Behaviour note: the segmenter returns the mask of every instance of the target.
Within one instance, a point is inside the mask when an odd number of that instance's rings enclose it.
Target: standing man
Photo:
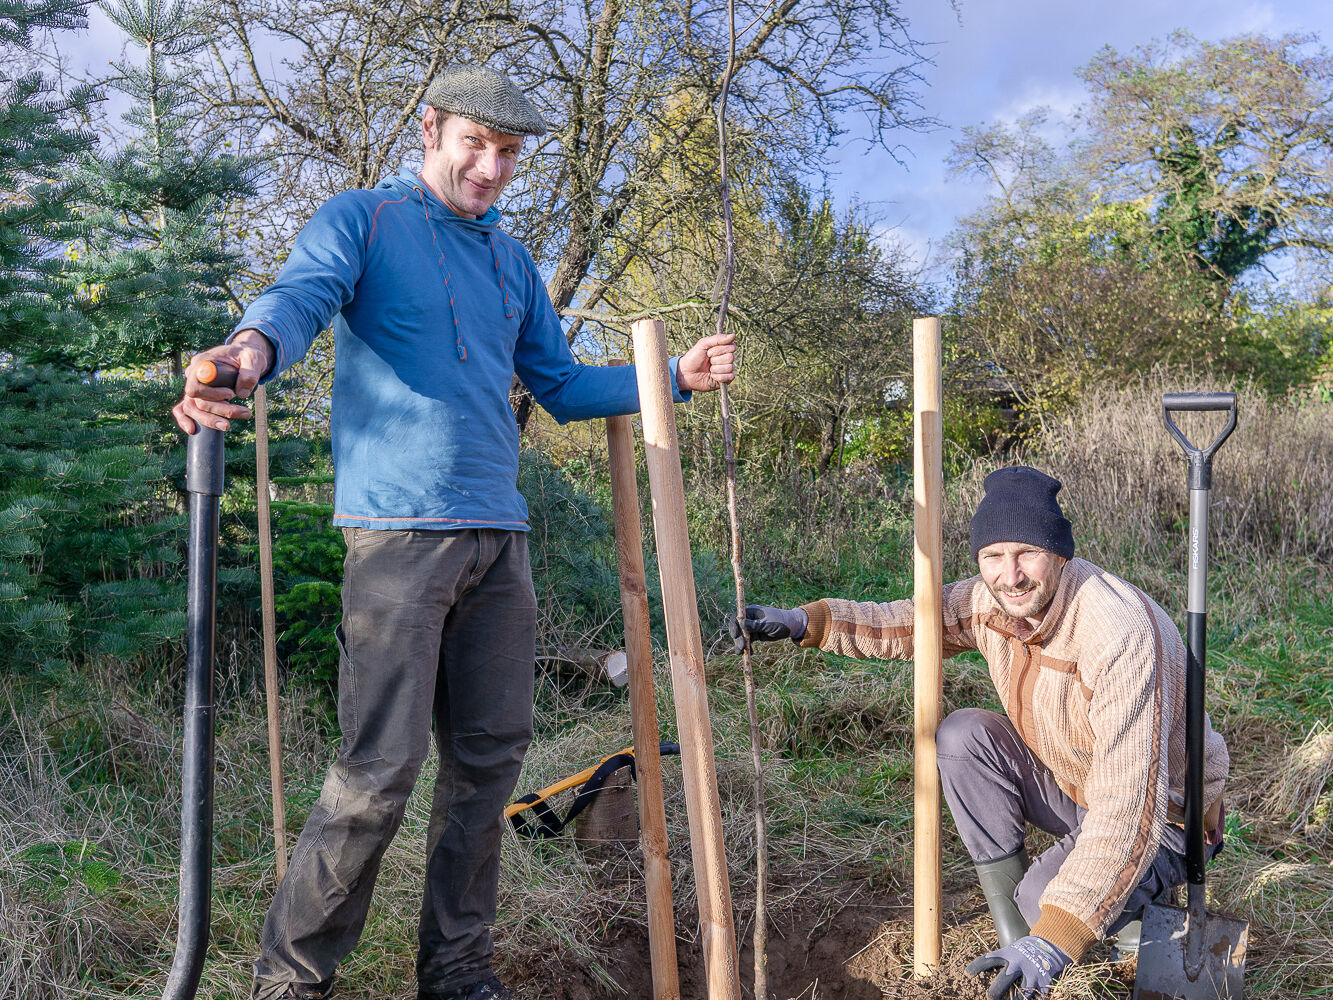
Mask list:
[[[1136,942],[1142,908],[1184,882],[1185,650],[1171,617],[1139,589],[1074,554],[1074,533],[1056,498],[1061,482],[1030,467],[1007,467],[991,473],[969,529],[979,575],[944,587],[944,655],[977,648],[986,659],[1004,714],[968,707],[949,714],[936,734],[943,790],[960,836],[974,861],[998,934],[999,948],[972,962],[969,973],[998,970],[989,995],[998,1000],[1017,988],[1023,996],[1045,995],[1053,982],[1097,940],[1115,934],[1122,949]],[[792,610],[747,606],[744,626],[752,640],[792,639],[800,645],[858,658],[911,659],[914,606],[909,599],[883,604],[826,599]],[[1230,766],[1224,742],[1205,719],[1205,800],[1210,858],[1221,848],[1223,786]],[[1024,842],[1027,823],[1056,836],[1056,843],[1030,865]]]
[[[237,395],[244,396],[303,357],[317,334],[332,322],[337,343],[331,423],[335,466],[335,521],[347,539],[337,705],[342,744],[265,919],[252,994],[254,1000],[311,1000],[332,996],[333,972],[361,934],[382,855],[398,828],[434,728],[439,760],[429,831],[417,970],[421,1000],[502,1000],[512,995],[493,975],[490,926],[495,920],[502,812],[531,738],[536,606],[526,541],[527,507],[517,490],[518,433],[508,399],[514,372],[560,422],[633,412],[639,408],[634,368],[591,368],[575,361],[534,262],[520,242],[499,230],[496,200],[512,177],[525,136],[547,131],[541,115],[507,77],[481,67],[455,67],[431,82],[422,125],[424,166],[368,189],[344,192],[324,204],[304,228],[276,282],[250,305],[228,341],[198,356],[238,366]],[[733,336],[714,335],[670,363],[679,401],[733,380]],[[227,391],[199,384],[192,365],[174,418],[185,432],[251,416]]]

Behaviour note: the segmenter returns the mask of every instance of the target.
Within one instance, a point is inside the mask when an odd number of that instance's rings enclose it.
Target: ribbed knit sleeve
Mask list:
[[[914,603],[908,599],[884,603],[858,602],[833,598],[827,598],[802,607],[808,615],[807,629],[800,645],[855,658],[908,659],[913,656]],[[978,622],[978,601],[985,592],[978,576],[944,586],[943,619],[946,657],[977,646],[975,628]]]

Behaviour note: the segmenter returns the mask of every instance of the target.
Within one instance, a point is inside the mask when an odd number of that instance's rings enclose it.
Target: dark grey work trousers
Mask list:
[[[1040,917],[1040,897],[1075,845],[1086,812],[1059,788],[1052,773],[1030,750],[1004,714],[969,707],[951,713],[937,731],[937,753],[943,791],[960,836],[974,863],[983,864],[1012,856],[1024,847],[1026,823],[1058,837],[1056,843],[1035,859],[1015,892],[1015,899],[1023,916],[1031,926]],[[1113,934],[1141,915],[1142,908],[1186,881],[1184,829],[1168,823],[1158,852],[1107,934]]]
[[[419,923],[418,982],[426,990],[451,991],[482,980],[490,974],[503,814],[531,739],[536,608],[525,533],[498,530],[410,531],[349,528],[342,597],[338,705],[342,743],[265,919],[252,996],[263,1000],[280,995],[289,982],[323,982],[355,945],[363,927],[383,854],[398,829],[427,750],[433,722],[439,759],[426,848],[425,888]]]

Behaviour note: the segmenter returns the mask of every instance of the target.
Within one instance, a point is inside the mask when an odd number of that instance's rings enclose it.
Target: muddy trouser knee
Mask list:
[[[402,821],[405,805],[429,746],[432,715],[453,668],[445,662],[451,617],[470,592],[499,564],[519,585],[507,595],[513,612],[494,608],[491,661],[505,660],[512,676],[484,676],[458,664],[456,686],[469,680],[490,692],[489,709],[471,728],[494,739],[489,760],[506,762],[489,781],[491,801],[507,798],[530,737],[535,606],[527,564],[526,536],[504,531],[382,531],[357,528],[343,531],[348,543],[343,586],[343,621],[337,632],[340,650],[338,708],[342,745],[293,852],[287,875],[277,890],[264,924],[253,995],[261,1000],[280,995],[288,982],[314,983],[327,979],[355,945],[363,928],[381,859]],[[468,893],[485,895],[495,879],[483,870],[496,864],[487,850],[472,862],[484,872],[457,877]],[[470,905],[467,910],[494,913],[494,888],[489,901]]]
[[[942,788],[962,841],[976,864],[983,865],[1014,856],[1023,849],[1027,823],[1058,837],[1056,843],[1033,862],[1016,889],[1015,899],[1024,919],[1032,925],[1040,915],[1040,897],[1073,848],[1086,812],[1059,788],[1050,770],[1035,757],[1004,714],[969,707],[951,713],[937,731],[937,750]],[[1138,916],[1142,908],[1184,881],[1183,830],[1168,824],[1157,854],[1107,933],[1113,933]]]

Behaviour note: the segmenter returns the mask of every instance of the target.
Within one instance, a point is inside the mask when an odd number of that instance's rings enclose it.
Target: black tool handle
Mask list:
[[[1163,408],[1169,411],[1215,411],[1228,410],[1235,407],[1236,395],[1230,392],[1182,392],[1163,394]]]
[[[186,489],[191,493],[219,497],[223,494],[225,466],[223,432],[196,422],[196,431],[187,440]],[[194,375],[201,384],[225,388],[234,388],[239,371],[237,367],[223,362],[202,361],[195,364]]]
[[[220,500],[225,482],[224,433],[196,421],[196,430],[187,440],[186,481],[190,515],[187,634],[182,779],[182,827],[177,946],[163,995],[164,1000],[190,1000],[196,996],[210,933],[214,811],[215,735],[214,666],[216,582]],[[224,362],[197,362],[194,375],[203,384],[234,388],[239,369]]]
[[[1185,808],[1186,862],[1192,909],[1202,908],[1206,861],[1204,821],[1204,738],[1206,659],[1208,532],[1208,503],[1213,455],[1234,429],[1238,418],[1235,393],[1210,392],[1206,393],[1169,393],[1163,395],[1162,412],[1167,429],[1187,453],[1190,497],[1188,582],[1186,617],[1186,759]],[[1206,449],[1193,445],[1169,416],[1179,411],[1228,411],[1228,423]]]
[[[163,995],[164,1000],[192,1000],[196,995],[208,946],[211,918],[211,881],[213,853],[215,750],[214,654],[216,579],[219,496],[193,491],[189,493],[190,524],[187,647],[182,774],[180,883],[176,950]],[[205,428],[220,440],[223,433]]]
[[[1185,392],[1164,394],[1162,400],[1162,418],[1168,430],[1186,452],[1189,462],[1189,488],[1208,490],[1211,485],[1211,460],[1213,455],[1234,430],[1237,422],[1237,409],[1236,394],[1228,392]],[[1174,412],[1203,412],[1208,411],[1228,411],[1228,422],[1205,449],[1192,444],[1170,416]]]
[[[236,366],[222,361],[201,361],[196,364],[195,374],[196,378],[200,383],[221,388],[235,388],[239,370]]]

